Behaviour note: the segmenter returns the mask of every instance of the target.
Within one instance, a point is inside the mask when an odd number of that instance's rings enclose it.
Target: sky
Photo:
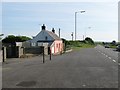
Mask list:
[[[45,24],[47,29],[51,31],[53,27],[55,30],[56,34],[58,34],[59,27],[61,30],[61,38],[64,38],[68,40],[71,40],[71,33],[75,31],[74,27],[75,25],[75,12],[82,10],[85,10],[85,13],[77,13],[77,36],[77,40],[83,40],[83,35],[87,37],[91,37],[94,41],[111,41],[115,40],[118,41],[118,2],[86,2],[39,2],[15,2],[12,0],[13,2],[9,2],[6,0],[3,1],[5,2],[0,3],[1,4],[0,6],[2,13],[0,13],[0,16],[2,16],[2,22],[0,22],[1,25],[0,30],[3,34],[4,32],[4,37],[8,36],[6,35],[19,35],[24,36],[22,35],[29,36],[29,37],[36,36],[41,30],[42,23],[43,24]]]

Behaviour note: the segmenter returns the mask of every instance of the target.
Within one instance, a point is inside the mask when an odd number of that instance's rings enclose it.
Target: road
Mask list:
[[[110,59],[111,59],[116,62],[118,62],[118,56],[119,52],[117,51],[115,50],[117,49],[107,48],[102,47],[104,46],[99,45],[96,47],[102,55],[104,55]]]
[[[52,60],[50,62],[49,57],[46,57],[46,60],[44,64],[42,62],[42,57],[40,56],[30,58],[18,59],[11,59],[7,60],[7,62],[3,64],[3,88],[117,88],[118,86],[118,61],[117,63],[118,57],[118,52],[116,53],[115,51],[106,49],[103,47],[99,45],[97,47],[93,48],[82,49],[80,50],[74,51],[60,55],[54,56],[52,56]]]

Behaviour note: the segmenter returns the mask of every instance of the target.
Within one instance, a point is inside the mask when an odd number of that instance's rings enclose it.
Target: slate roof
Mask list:
[[[46,30],[45,31],[55,40],[61,40],[61,38],[60,38],[54,33],[50,31]]]

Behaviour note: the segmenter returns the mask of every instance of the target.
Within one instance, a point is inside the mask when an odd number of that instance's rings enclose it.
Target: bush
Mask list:
[[[8,43],[21,42],[26,41],[32,39],[26,36],[18,36],[10,35],[6,37],[1,41],[4,43]]]
[[[85,41],[86,43],[90,44],[94,44],[94,42],[91,38],[87,37],[86,36]]]

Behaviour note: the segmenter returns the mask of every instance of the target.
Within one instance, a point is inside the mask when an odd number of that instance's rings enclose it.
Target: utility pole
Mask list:
[[[71,35],[72,37],[72,42],[73,40],[73,31]]]
[[[59,29],[59,39],[60,37],[60,27]]]
[[[44,50],[44,46],[42,46],[42,50],[43,58],[43,63],[45,63],[45,57]]]
[[[51,59],[51,48],[50,50],[50,61]]]

